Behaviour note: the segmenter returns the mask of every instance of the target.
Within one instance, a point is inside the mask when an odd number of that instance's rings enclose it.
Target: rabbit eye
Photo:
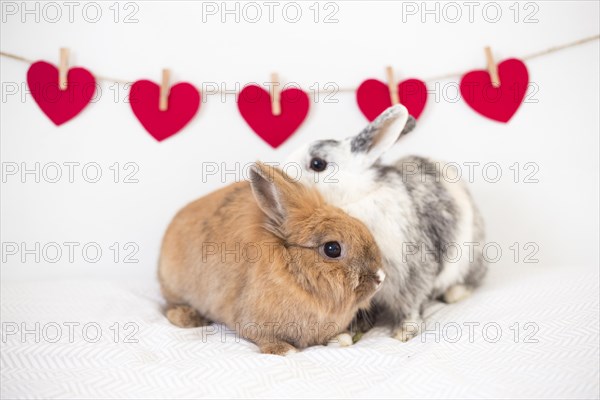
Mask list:
[[[341,253],[341,246],[338,242],[332,241],[333,242],[328,242],[324,244],[323,250],[326,256],[330,258],[336,258],[340,257]]]
[[[320,158],[316,157],[311,159],[310,164],[310,169],[311,169],[317,172],[321,172],[325,170],[327,166],[327,162]]]

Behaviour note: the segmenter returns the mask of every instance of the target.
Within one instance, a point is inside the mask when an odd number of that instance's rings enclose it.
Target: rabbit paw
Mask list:
[[[186,328],[191,328],[208,325],[211,322],[199,314],[196,310],[191,307],[187,305],[178,305],[172,307],[167,310],[166,315],[167,319],[173,324],[179,327]]]
[[[472,292],[471,289],[466,286],[461,284],[451,286],[449,289],[447,289],[443,296],[444,301],[449,304],[458,302],[470,296]]]
[[[295,347],[288,343],[281,341],[277,341],[275,342],[271,342],[258,345],[261,353],[266,354],[270,354],[284,356],[296,353],[299,351]]]
[[[421,325],[423,321],[419,316],[415,318],[407,319],[401,323],[400,327],[396,328],[393,333],[393,337],[403,342],[406,342],[415,337],[420,333]]]
[[[328,342],[328,345],[335,344],[336,344],[340,347],[344,347],[351,346],[353,343],[353,339],[351,335],[347,332],[344,332],[339,334],[333,338]]]

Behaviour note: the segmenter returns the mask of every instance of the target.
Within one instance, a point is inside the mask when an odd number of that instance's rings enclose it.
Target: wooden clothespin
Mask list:
[[[69,48],[60,48],[59,76],[59,82],[58,82],[60,90],[67,90],[67,80],[68,72],[69,64],[68,66],[69,52]]]
[[[273,87],[273,92],[271,98],[271,109],[273,115],[277,116],[281,114],[280,92],[279,83],[279,78],[277,73],[271,73],[271,80]]]
[[[159,111],[166,111],[168,108],[168,100],[170,85],[170,69],[162,69],[162,79],[160,88],[159,107]]]
[[[399,101],[398,88],[394,78],[394,72],[392,67],[388,66],[387,68],[386,66],[386,71],[388,87],[392,104],[393,105],[399,104]]]
[[[497,66],[493,57],[492,52],[490,46],[486,46],[484,50],[487,62],[487,68],[491,78],[492,86],[497,89],[501,83],[499,78]]]

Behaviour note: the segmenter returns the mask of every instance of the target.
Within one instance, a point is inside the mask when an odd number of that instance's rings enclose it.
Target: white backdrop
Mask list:
[[[225,163],[228,169],[258,159],[280,162],[301,143],[320,138],[341,138],[358,132],[367,122],[358,109],[354,93],[337,93],[337,103],[314,102],[303,126],[278,149],[273,150],[250,130],[238,112],[234,97],[209,96],[192,122],[180,133],[161,143],[155,141],[133,116],[122,87],[102,82],[102,96],[75,119],[58,128],[41,112],[25,89],[26,64],[2,57],[1,156],[4,170],[13,163],[30,168],[64,162],[99,163],[103,175],[98,183],[87,183],[76,168],[73,183],[69,182],[65,165],[59,183],[35,182],[34,175],[3,177],[1,200],[2,280],[37,277],[118,276],[145,280],[154,276],[161,237],[172,215],[187,202],[223,185],[217,175],[202,183],[202,163]],[[270,72],[277,71],[283,80],[298,82],[303,88],[333,82],[342,87],[355,87],[369,76],[384,80],[384,66],[393,64],[400,78],[416,77],[423,79],[450,72],[484,68],[483,46],[491,45],[498,60],[515,57],[598,33],[598,2],[536,2],[535,22],[526,24],[523,19],[535,10],[521,2],[517,18],[513,2],[495,2],[502,12],[499,22],[489,22],[493,9],[483,13],[484,3],[475,8],[471,23],[465,3],[457,2],[463,17],[453,24],[454,12],[439,2],[440,20],[433,14],[404,15],[402,2],[335,2],[337,23],[323,23],[324,16],[335,9],[321,3],[318,23],[310,3],[301,3],[302,17],[298,23],[287,22],[276,7],[273,24],[268,21],[267,6],[258,1],[264,16],[257,24],[231,15],[202,15],[202,4],[189,2],[136,2],[135,24],[121,21],[134,9],[121,5],[117,23],[112,2],[101,3],[102,15],[98,23],[87,22],[82,15],[83,2],[75,11],[73,23],[68,21],[68,8],[59,2],[63,15],[59,22],[22,13],[21,3],[16,1],[17,15],[2,9],[1,50],[56,63],[60,46],[71,48],[71,64],[84,66],[95,73],[130,80],[147,78],[159,81],[161,68],[171,67],[174,80],[193,82],[200,90],[202,82],[224,83],[229,87],[268,80]],[[514,252],[508,248],[516,241],[521,250],[517,260],[527,269],[563,265],[598,269],[599,93],[599,50],[598,41],[526,62],[535,87],[509,124],[500,124],[477,115],[462,101],[453,102],[459,77],[428,84],[431,92],[416,131],[399,145],[388,158],[413,153],[459,162],[499,163],[503,176],[497,183],[488,182],[476,168],[472,190],[486,218],[489,240],[500,244],[504,255],[492,268],[514,263]],[[53,249],[37,262],[33,253],[22,260],[23,245],[32,250],[38,241],[41,247],[55,241],[63,250],[62,258],[52,264]],[[103,254],[97,263],[86,262],[81,251],[85,243],[97,243]],[[136,163],[138,183],[122,183],[127,162]],[[536,163],[538,183],[524,183],[526,162]],[[531,241],[540,247],[534,264],[523,263],[523,259],[533,248],[522,248]],[[129,241],[137,245],[136,263],[125,263],[123,257],[136,247],[124,247]],[[71,263],[65,241],[78,243]],[[514,170],[508,168],[517,161],[520,167],[519,183],[514,183]],[[120,183],[113,183],[115,161],[121,168]],[[13,242],[18,244],[18,254],[7,251]],[[113,245],[121,247],[116,261]],[[8,94],[16,85],[20,88],[17,94]],[[228,183],[237,178],[229,174]]]

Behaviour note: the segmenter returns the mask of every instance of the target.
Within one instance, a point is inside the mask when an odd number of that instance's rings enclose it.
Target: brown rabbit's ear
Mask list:
[[[303,218],[313,213],[315,209],[322,205],[322,199],[316,190],[312,190],[298,182],[279,169],[257,161],[250,169],[250,182],[253,193],[259,207],[268,218],[271,231],[281,237],[285,236],[283,227],[284,223],[292,213],[296,217]]]
[[[283,177],[280,171],[273,167],[270,167],[260,162],[256,162],[250,169],[250,182],[253,193],[259,207],[267,216],[275,226],[281,226],[287,216],[286,203],[285,199],[289,191],[286,187],[288,184]]]

